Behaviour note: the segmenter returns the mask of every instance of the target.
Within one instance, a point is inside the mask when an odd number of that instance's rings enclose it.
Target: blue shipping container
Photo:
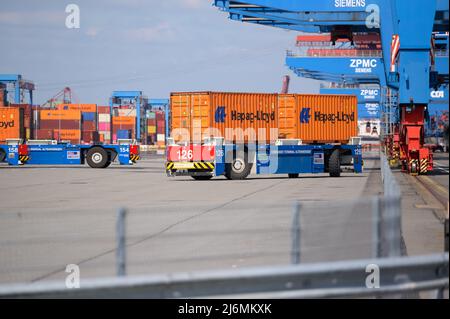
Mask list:
[[[96,113],[94,112],[82,112],[82,117],[83,121],[96,121]]]
[[[131,131],[129,130],[117,130],[117,139],[130,139],[131,137]]]

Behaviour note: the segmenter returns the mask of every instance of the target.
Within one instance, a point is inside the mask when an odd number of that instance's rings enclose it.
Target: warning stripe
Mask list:
[[[391,67],[390,71],[393,72],[397,71],[396,70],[396,68],[395,63],[399,52],[400,44],[400,40],[399,35],[394,35],[392,36],[391,51]]]
[[[173,168],[174,164],[173,161],[172,163],[168,163],[166,164],[166,168],[169,170]]]
[[[422,173],[427,173],[428,171],[428,161],[427,159],[423,159],[421,160],[420,171]]]
[[[19,161],[24,162],[28,161],[29,160],[29,156],[19,156]]]
[[[208,162],[194,162],[196,163],[192,163],[194,168],[200,170],[214,170],[215,166],[214,163]],[[170,162],[166,163],[166,169],[169,170],[173,169],[175,165],[175,163],[173,162]]]

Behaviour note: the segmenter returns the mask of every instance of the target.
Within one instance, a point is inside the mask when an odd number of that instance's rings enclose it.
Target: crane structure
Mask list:
[[[141,142],[141,134],[142,128],[146,126],[145,121],[145,111],[148,102],[148,98],[144,96],[142,91],[114,91],[109,99],[110,113],[112,117],[114,108],[118,108],[122,106],[126,105],[132,109],[135,109],[136,113],[135,128],[135,136],[137,141]]]
[[[40,106],[43,108],[54,108],[59,104],[71,104],[72,102],[72,95],[73,95],[72,91],[70,87],[65,87],[60,91]]]
[[[21,104],[26,102],[26,96],[28,93],[28,104],[33,104],[33,92],[35,89],[35,85],[33,82],[23,79],[21,74],[0,74],[0,84],[2,84],[6,87],[5,94],[5,105],[10,104]],[[14,94],[9,98],[10,94],[7,94],[11,92]]]
[[[448,86],[448,33],[449,5],[446,0],[320,0],[313,1],[290,0],[215,0],[214,5],[229,14],[230,19],[243,22],[298,31],[303,33],[297,43],[301,46],[315,46],[319,43],[331,45],[336,49],[322,48],[307,49],[302,55],[288,52],[285,64],[299,76],[351,86],[372,85],[379,88],[382,93],[381,102],[381,111],[388,119],[385,140],[389,148],[398,147],[398,156],[403,170],[412,174],[424,174],[433,169],[433,161],[432,152],[424,145],[425,124],[427,117],[431,94]],[[446,55],[436,54],[446,47]]]

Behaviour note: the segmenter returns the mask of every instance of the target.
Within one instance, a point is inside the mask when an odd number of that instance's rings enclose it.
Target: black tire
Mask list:
[[[3,162],[5,160],[6,156],[6,154],[4,150],[2,149],[0,149],[0,162]]]
[[[242,152],[239,154],[234,154],[232,163],[227,163],[225,167],[225,177],[230,180],[242,180],[246,178],[250,173],[252,168],[252,164],[248,162],[248,154],[245,150],[243,158],[238,157],[241,156]]]
[[[107,151],[101,147],[93,147],[88,151],[86,156],[86,160],[88,164],[91,168],[103,168],[107,167],[108,162],[110,162],[109,160]]]
[[[194,180],[203,181],[212,179],[213,176],[191,176]]]
[[[339,149],[338,151],[337,149],[333,151],[329,159],[328,165],[329,173],[331,177],[340,177],[341,173],[340,162],[340,156]]]
[[[293,174],[288,174],[288,177],[291,179],[299,178],[299,174],[297,173],[291,173]]]

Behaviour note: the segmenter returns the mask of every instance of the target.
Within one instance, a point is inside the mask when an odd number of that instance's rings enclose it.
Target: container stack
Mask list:
[[[165,116],[164,111],[157,111],[155,112],[156,116],[156,128],[157,134],[156,139],[156,143],[159,148],[164,148],[165,146]]]
[[[57,110],[70,111],[77,111],[81,112],[80,143],[85,144],[89,144],[99,142],[99,136],[97,128],[97,104],[61,104],[57,106]]]
[[[9,107],[14,108],[19,108],[23,110],[23,123],[25,135],[24,135],[26,139],[32,139],[33,137],[33,114],[32,105],[30,104],[10,104]]]
[[[5,143],[7,139],[19,139],[17,138],[25,139],[25,129],[23,124],[24,116],[24,112],[22,108],[0,107],[0,143]]]
[[[147,133],[146,144],[148,145],[152,145],[156,143],[157,134],[156,121],[156,115],[154,111],[148,110],[146,113],[147,129]]]
[[[3,107],[5,104],[5,90],[6,86],[4,84],[0,83],[0,107]]]
[[[110,107],[108,106],[98,106],[97,112],[98,116],[98,124],[99,138],[101,142],[110,143],[111,141],[111,120]]]
[[[136,135],[136,117],[132,116],[114,116],[112,119],[112,137],[113,143],[116,143],[118,139],[134,139]]]
[[[81,143],[81,133],[82,119],[80,110],[69,110],[71,109],[53,110],[50,109],[46,110],[43,109],[39,111],[39,128],[37,131],[37,139],[50,139],[51,137],[59,141],[68,141],[73,144],[77,144]]]
[[[136,139],[137,115],[136,108],[132,105],[121,105],[118,107],[114,107],[112,112],[113,116],[111,119],[112,123],[112,142],[116,143],[118,139]]]

